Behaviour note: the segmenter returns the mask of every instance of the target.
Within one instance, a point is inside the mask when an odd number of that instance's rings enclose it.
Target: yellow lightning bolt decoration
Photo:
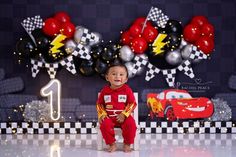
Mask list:
[[[62,34],[58,34],[60,35],[56,35],[58,36],[49,44],[54,46],[50,49],[50,51],[52,54],[53,55],[57,54],[57,53],[61,51],[57,49],[61,47],[65,44],[61,43],[61,42],[66,39],[66,36]]]
[[[159,34],[155,40],[152,45],[153,47],[153,51],[155,54],[156,55],[160,54],[164,52],[165,51],[161,49],[166,45],[166,43],[162,41],[167,37],[167,34]]]

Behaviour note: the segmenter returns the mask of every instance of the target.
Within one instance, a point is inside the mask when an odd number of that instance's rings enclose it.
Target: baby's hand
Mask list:
[[[98,121],[100,122],[98,123],[102,123],[105,118],[108,118],[106,117],[108,116],[104,115],[100,117]]]
[[[121,114],[117,115],[116,120],[117,118],[117,122],[122,123],[123,123],[125,119],[125,115],[123,113],[119,113]]]

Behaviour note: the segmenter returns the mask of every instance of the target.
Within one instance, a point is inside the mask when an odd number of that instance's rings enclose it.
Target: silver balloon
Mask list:
[[[120,52],[119,55],[120,53],[120,57],[123,61],[127,62],[132,60],[134,56],[134,54],[130,47],[126,45],[124,45],[124,47],[123,45],[119,51]]]
[[[142,75],[143,74],[145,70],[145,66],[141,66],[138,70],[136,74],[137,75]]]
[[[182,58],[186,60],[187,58],[188,60],[192,51],[192,45],[188,44],[189,45],[185,45],[181,50],[181,54]]]
[[[68,53],[66,54],[71,54],[75,49],[76,48],[76,44],[71,38],[69,41],[68,39],[65,43],[65,51]]]
[[[198,59],[195,59],[193,60],[189,58],[192,52],[192,45],[190,44],[186,45],[181,49],[181,55],[184,60],[189,60],[193,63],[198,63],[202,60]]]
[[[181,43],[179,48],[181,49],[182,48],[186,45],[189,44],[183,39],[185,38],[182,38]]]
[[[92,46],[100,43],[102,39],[102,37],[100,33],[96,32],[92,32],[95,40],[89,42],[89,45]]]
[[[178,48],[177,50],[171,51],[168,52],[165,59],[166,59],[167,62],[172,65],[177,65],[181,63],[182,62],[182,58],[180,53]]]
[[[134,63],[130,62],[126,62],[125,65],[128,71],[128,78],[131,78],[135,76],[135,75],[132,74],[133,66],[134,68]]]
[[[81,26],[77,26],[76,29],[76,30],[74,34],[74,39],[76,43],[80,43],[84,30],[85,29]]]

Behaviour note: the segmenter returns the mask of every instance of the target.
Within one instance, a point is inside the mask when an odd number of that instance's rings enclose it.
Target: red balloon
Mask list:
[[[141,26],[142,28],[143,26],[143,25],[146,19],[145,17],[141,17],[137,18],[134,22],[133,25],[137,25],[136,24]],[[149,21],[147,21],[146,24],[146,26],[152,26],[151,22]]]
[[[201,34],[200,35],[200,30],[198,26],[194,24],[191,23],[189,24],[186,26],[185,26],[183,34],[184,35],[184,39],[189,42],[192,43],[193,43],[198,40]]]
[[[139,37],[137,36],[141,35],[141,33],[142,29],[140,25],[132,25],[129,30],[131,36],[134,37]]]
[[[147,48],[147,44],[146,40],[142,37],[137,37],[133,39],[131,43],[131,49],[135,52],[133,53],[140,54],[144,53],[144,52]]]
[[[154,41],[156,38],[158,34],[157,28],[156,30],[153,26],[146,26],[143,32],[143,36],[146,41],[150,43],[154,42]]]
[[[197,26],[201,27],[206,23],[208,23],[208,19],[204,16],[194,16],[191,21],[192,24],[196,24]]]
[[[52,18],[49,18],[44,21],[43,31],[46,35],[50,36],[54,36],[58,34],[60,30],[60,24],[56,19]]]
[[[75,28],[74,24],[73,24],[69,22],[65,22],[67,23],[63,23],[61,27],[61,33],[67,36],[67,38],[71,38],[74,34],[75,30]]]
[[[214,47],[214,42],[211,38],[206,36],[203,36],[199,38],[196,42],[197,47],[206,54],[209,54],[213,51]]]
[[[121,43],[125,45],[130,45],[132,38],[129,31],[126,31],[122,33],[121,38]]]
[[[57,12],[54,17],[55,19],[62,23],[69,22],[70,22],[70,16],[65,12]]]
[[[205,23],[202,27],[201,29],[201,33],[202,35],[212,37],[214,34],[214,26],[213,25],[209,23]]]

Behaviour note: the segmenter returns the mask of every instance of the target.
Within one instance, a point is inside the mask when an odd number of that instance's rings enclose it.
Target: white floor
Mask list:
[[[105,151],[96,151],[96,142],[97,134],[85,134],[69,135],[65,134],[55,135],[48,135],[0,135],[0,157],[109,157],[171,157],[186,157],[184,156],[193,157],[235,157],[236,153],[236,134],[141,134],[140,141],[140,150],[129,153],[124,153],[122,150],[122,144],[118,145],[119,149],[113,153],[109,153]]]

